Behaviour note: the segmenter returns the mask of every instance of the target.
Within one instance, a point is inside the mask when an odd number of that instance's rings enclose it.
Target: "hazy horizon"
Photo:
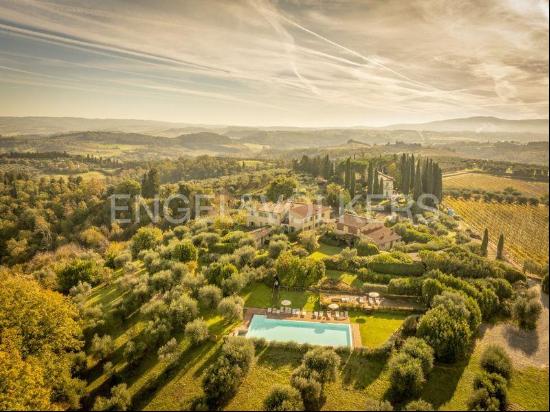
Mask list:
[[[0,115],[152,120],[191,124],[272,127],[375,127],[401,123],[417,123],[475,116],[493,116],[506,119],[533,119],[548,118],[548,0],[507,1],[474,3],[468,1],[304,2],[283,1],[203,2],[126,2],[4,1],[0,3]]]

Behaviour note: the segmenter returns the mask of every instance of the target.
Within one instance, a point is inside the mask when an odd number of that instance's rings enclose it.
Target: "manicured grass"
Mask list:
[[[437,364],[432,371],[424,388],[421,397],[440,410],[467,410],[467,403],[473,392],[473,382],[476,375],[481,371],[480,360],[482,350],[478,345],[469,358],[449,365]],[[549,386],[548,369],[539,369],[531,367],[524,369],[514,369],[509,387],[509,403],[519,406],[519,410],[549,410],[548,390]]]
[[[514,371],[509,389],[510,401],[522,406],[525,410],[549,410],[549,372],[548,368],[537,368],[531,367]]]
[[[375,312],[371,314],[365,314],[357,312],[353,312],[349,314],[351,322],[359,325],[361,336],[361,340],[364,347],[375,348],[380,346],[385,343],[390,336],[399,328],[408,314],[399,312]]]
[[[341,247],[333,246],[328,245],[323,243],[320,243],[320,247],[308,257],[317,260],[321,260],[326,257],[335,255],[340,253],[342,249]]]
[[[326,277],[335,280],[339,281],[348,285],[355,288],[362,288],[363,282],[358,278],[357,274],[350,273],[336,270],[326,270]]]
[[[328,384],[325,389],[326,401],[322,410],[364,410],[365,402],[368,397],[381,398],[384,394],[388,385],[387,376],[383,374],[384,366],[383,361],[362,359],[355,355],[347,357],[342,357],[342,362],[336,382]],[[226,410],[263,410],[263,401],[275,384],[288,385],[293,371],[301,364],[302,355],[298,352],[280,348],[267,348],[260,352],[252,369],[243,382],[237,394],[227,405]]]
[[[273,296],[273,290],[264,284],[257,283],[247,287],[241,294],[241,295],[245,301],[245,307],[263,308],[274,307],[279,307],[281,301],[287,299],[291,301],[293,308],[300,308],[307,311],[312,311],[319,308],[319,295],[315,293],[307,291],[302,292],[288,291],[281,290],[278,298]]]

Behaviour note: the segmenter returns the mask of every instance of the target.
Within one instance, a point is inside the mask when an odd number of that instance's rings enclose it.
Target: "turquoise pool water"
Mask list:
[[[293,341],[302,344],[306,343],[314,345],[327,346],[352,346],[351,328],[349,324],[322,323],[301,321],[270,319],[263,315],[255,315],[251,322],[246,336],[254,338],[263,338],[269,341],[279,341],[286,342]]]

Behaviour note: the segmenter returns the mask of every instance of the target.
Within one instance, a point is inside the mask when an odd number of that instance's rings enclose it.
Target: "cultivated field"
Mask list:
[[[521,265],[528,258],[540,263],[546,263],[548,259],[548,245],[549,239],[548,235],[549,223],[547,206],[489,203],[481,201],[446,198],[445,205],[454,209],[462,218],[464,222],[481,233],[485,228],[489,229],[491,242],[496,244],[499,235],[503,233],[506,239],[505,248],[506,253],[516,262]]]
[[[507,188],[512,187],[526,196],[540,197],[548,194],[549,190],[549,183],[523,180],[472,172],[450,175],[444,178],[444,187],[446,190],[457,189],[481,189],[490,192],[502,191]]]

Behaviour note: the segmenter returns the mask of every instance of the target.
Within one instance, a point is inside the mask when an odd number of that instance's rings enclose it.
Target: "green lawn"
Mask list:
[[[300,308],[307,311],[319,310],[319,295],[315,293],[307,291],[303,292],[285,291],[280,291],[279,298],[273,298],[273,292],[271,288],[261,283],[257,283],[247,287],[241,294],[241,295],[245,301],[245,307],[263,308],[274,307],[279,307],[281,301],[287,299],[291,301],[293,308]]]
[[[473,393],[472,385],[475,377],[481,370],[480,363],[481,349],[477,346],[471,357],[463,361],[450,365],[436,365],[429,378],[423,392],[423,397],[441,410],[467,410],[468,399]],[[531,368],[522,369],[514,369],[509,387],[509,403],[518,405],[519,409],[513,410],[549,410],[549,397],[548,392],[549,384],[548,369]]]
[[[342,362],[336,382],[328,384],[325,390],[327,400],[322,410],[364,410],[367,397],[382,398],[388,386],[387,376],[383,374],[384,363],[377,360],[369,360],[361,359],[355,355],[342,358]],[[268,348],[259,353],[254,366],[243,382],[237,394],[227,405],[226,410],[263,410],[263,401],[275,384],[289,384],[291,375],[294,369],[300,365],[302,356],[300,353],[279,348]]]
[[[341,247],[333,246],[328,245],[323,243],[320,243],[320,245],[318,249],[309,256],[311,258],[316,260],[320,260],[326,257],[335,255],[340,253],[342,249]]]
[[[362,344],[366,347],[373,348],[381,346],[401,325],[408,314],[399,312],[375,312],[371,314],[365,314],[357,312],[350,313],[350,319],[352,323],[359,324]]]
[[[347,285],[358,289],[362,287],[363,283],[358,277],[357,274],[342,271],[334,270],[326,270],[326,277],[335,280],[339,281]]]

